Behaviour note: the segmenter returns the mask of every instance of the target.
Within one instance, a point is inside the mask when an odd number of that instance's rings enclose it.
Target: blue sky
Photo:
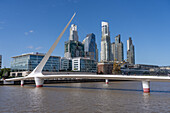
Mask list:
[[[110,31],[111,37],[111,42],[113,42],[116,35],[121,34],[121,39],[124,44],[124,56],[126,59],[126,42],[130,36],[131,37],[135,46],[136,63],[141,64],[166,65],[170,65],[170,45],[169,47],[170,39],[170,0],[0,0],[0,52],[3,56],[3,67],[10,67],[11,57],[25,53],[32,52],[39,52],[46,53],[65,26],[75,11],[77,14],[71,24],[78,24],[78,29],[79,41],[83,40],[87,34],[91,33],[95,33],[99,51],[100,53],[101,29],[101,21],[105,21],[109,22]],[[64,42],[68,40],[69,36],[69,30],[68,28],[53,53],[53,55],[64,56]]]

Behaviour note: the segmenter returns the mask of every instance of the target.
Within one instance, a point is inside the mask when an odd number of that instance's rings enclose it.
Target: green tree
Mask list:
[[[8,78],[10,75],[11,69],[9,68],[4,68],[0,70],[0,77],[3,78]]]

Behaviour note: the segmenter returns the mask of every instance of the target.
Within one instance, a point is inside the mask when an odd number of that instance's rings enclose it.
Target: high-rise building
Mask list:
[[[78,36],[77,29],[77,25],[73,24],[72,24],[70,29],[70,33],[69,40],[78,41]]]
[[[100,54],[101,59],[99,60],[104,61],[110,61],[110,35],[109,26],[108,22],[103,22],[101,23],[102,27],[102,32],[101,47],[101,54],[100,52],[101,56]]]
[[[129,64],[135,64],[135,54],[134,45],[133,45],[131,37],[130,36],[128,41],[127,39],[127,62],[129,62]]]
[[[0,70],[2,67],[2,55],[0,55]]]
[[[123,47],[123,43],[121,42],[121,38],[120,33],[119,35],[115,37],[115,43],[114,41],[111,45],[111,58],[112,62],[114,60],[121,62],[124,60]]]
[[[96,62],[98,62],[98,53],[97,44],[95,42],[96,52]]]
[[[67,58],[82,57],[84,57],[84,44],[80,43],[82,42],[76,41],[70,41],[72,40],[65,42],[65,52],[64,56]]]
[[[64,57],[69,58],[80,57],[84,57],[84,44],[83,44],[80,42],[78,40],[77,25],[73,24],[72,23],[70,30],[70,34],[69,41],[65,42],[65,50]]]
[[[90,35],[89,33],[83,41],[84,46],[84,50],[85,54],[84,52],[85,57],[89,57],[90,59],[98,61],[97,60],[97,54],[96,56],[97,53],[96,52],[97,46],[95,42],[95,36],[92,32]]]

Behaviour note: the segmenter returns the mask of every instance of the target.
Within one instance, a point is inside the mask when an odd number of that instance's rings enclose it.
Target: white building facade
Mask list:
[[[108,22],[102,22],[102,34],[101,45],[101,49],[100,58],[101,56],[100,60],[103,61],[110,61],[110,35],[109,26]]]
[[[60,70],[62,71],[66,71],[70,70],[71,72],[72,68],[72,59],[63,57],[60,59]]]
[[[94,73],[92,72],[96,73],[97,71],[97,62],[96,61],[89,58],[77,57],[79,58],[73,58],[72,61],[72,71],[88,72],[91,72]]]
[[[77,29],[77,25],[73,24],[72,24],[70,29],[70,33],[69,40],[78,41],[78,34]]]

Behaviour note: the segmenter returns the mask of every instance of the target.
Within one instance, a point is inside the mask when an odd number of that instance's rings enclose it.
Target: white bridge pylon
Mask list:
[[[75,16],[76,14],[75,12],[72,17],[69,22],[68,22],[66,26],[59,36],[49,50],[38,65],[28,76],[29,77],[34,77],[35,81],[36,87],[42,87],[44,82],[44,79],[40,78],[40,77],[44,76],[42,73],[42,71],[45,65],[52,53],[56,47],[61,38],[68,27]]]
[[[134,76],[128,75],[130,76],[124,75],[82,75],[84,74],[78,75],[70,75],[72,74],[66,75],[44,75],[43,76],[42,71],[45,65],[52,53],[56,47],[59,41],[63,35],[69,25],[75,16],[76,14],[75,12],[74,14],[70,20],[67,24],[66,26],[59,36],[51,47],[42,60],[38,65],[28,76],[24,77],[12,78],[4,80],[4,84],[11,81],[21,81],[21,86],[25,85],[24,84],[24,80],[29,79],[34,79],[35,81],[36,87],[43,87],[44,79],[51,78],[78,78],[95,79],[105,79],[106,84],[110,83],[109,82],[109,79],[120,80],[129,80],[142,81],[142,84],[144,93],[149,93],[150,91],[150,81],[161,81],[170,82],[170,77],[160,76]]]

